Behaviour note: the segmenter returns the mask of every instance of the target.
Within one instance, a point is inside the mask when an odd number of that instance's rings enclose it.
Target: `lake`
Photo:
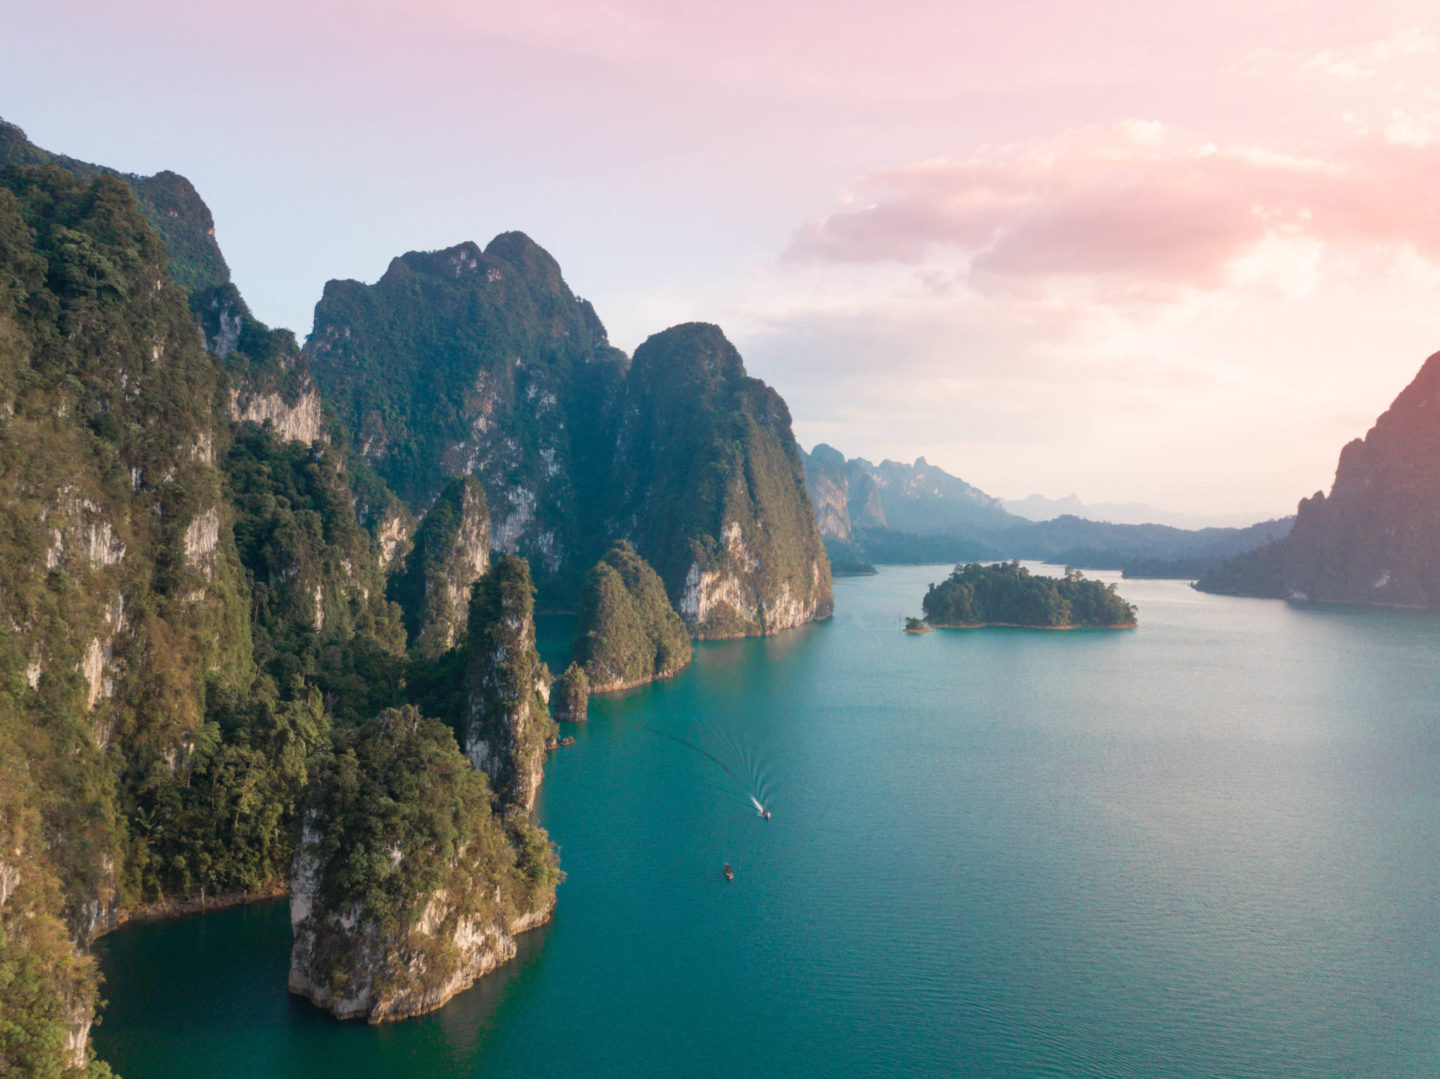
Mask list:
[[[802,1076],[1435,1076],[1440,1062],[1440,619],[1407,612],[1333,610],[1198,594],[1179,581],[1121,581],[1120,592],[1140,607],[1140,627],[1123,631],[952,630],[908,637],[899,626],[946,567],[897,567],[837,582],[834,621],[773,638],[699,645],[695,665],[667,683],[591,703],[590,723],[565,727],[577,742],[550,757],[539,810],[567,871],[553,924],[524,937],[518,958],[431,1016],[379,1028],[340,1023],[285,992],[290,932],[284,903],[124,929],[101,942],[109,1006],[96,1033],[97,1050],[124,1076]],[[547,660],[563,658],[564,622],[541,624]],[[752,793],[774,812],[766,823],[749,803]]]

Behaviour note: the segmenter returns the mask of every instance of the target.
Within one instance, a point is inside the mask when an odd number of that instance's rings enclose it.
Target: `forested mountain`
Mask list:
[[[830,583],[783,400],[747,373],[718,328],[690,325],[655,336],[630,359],[609,346],[595,312],[568,291],[553,260],[521,234],[397,260],[377,286],[331,282],[309,348],[255,320],[231,281],[206,206],[182,176],[136,177],[42,151],[0,123],[0,606],[9,626],[0,654],[0,1073],[106,1072],[87,1049],[97,990],[90,941],[135,913],[207,907],[294,886],[292,987],[338,1013],[384,1020],[431,1009],[513,952],[513,935],[548,918],[559,874],[553,849],[530,815],[554,728],[547,702],[551,679],[534,649],[534,589],[528,555],[551,602],[575,604],[584,572],[615,539],[629,539],[663,574],[641,591],[699,637],[773,632],[830,613]],[[585,679],[577,667],[564,684],[567,715],[583,716]]]
[[[1440,607],[1440,421],[1440,353],[1428,358],[1417,375],[1363,438],[1353,440],[1342,449],[1330,495],[1319,492],[1300,502],[1293,530],[1284,539],[1231,560],[1201,577],[1196,586],[1207,591],[1329,602],[1420,607]]]
[[[692,323],[657,334],[638,348],[633,361],[611,346],[591,306],[571,293],[555,261],[524,234],[506,232],[482,249],[474,244],[396,258],[376,285],[332,280],[316,309],[315,331],[305,350],[323,395],[355,435],[359,453],[416,514],[424,513],[450,476],[474,475],[485,489],[493,548],[526,556],[546,605],[574,607],[586,572],[616,539],[627,539],[657,571],[695,636],[712,637],[772,632],[828,616],[831,603],[829,569],[813,518],[788,411],[776,392],[747,375],[739,355],[717,327]]]

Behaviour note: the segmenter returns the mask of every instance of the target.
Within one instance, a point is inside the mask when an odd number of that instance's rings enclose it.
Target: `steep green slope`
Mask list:
[[[168,170],[144,178],[46,151],[30,143],[21,128],[0,119],[0,166],[46,165],[61,168],[87,182],[101,176],[115,177],[130,187],[145,218],[164,242],[171,277],[183,288],[191,292],[223,285],[229,281],[229,270],[216,241],[212,213],[186,178]]]
[[[472,477],[458,477],[446,485],[421,522],[404,570],[391,577],[390,594],[403,608],[406,628],[416,655],[434,658],[450,648],[464,632],[473,582],[483,575],[489,563],[489,518],[482,488]]]
[[[126,815],[126,799],[115,781],[157,759],[173,771],[190,761],[201,742],[208,697],[243,691],[251,675],[247,607],[217,460],[226,440],[221,374],[200,347],[184,298],[168,277],[166,252],[125,185],[106,175],[86,184],[64,170],[40,166],[0,171],[0,503],[7,507],[0,539],[0,604],[11,626],[0,677],[9,740],[29,747],[31,798],[22,798],[47,840],[17,867],[23,891],[56,895],[66,931],[82,943],[142,886],[136,869],[154,850]],[[91,999],[81,994],[70,1007],[73,1031],[87,1025]]]
[[[830,616],[833,606],[829,565],[819,538],[786,405],[774,390],[746,374],[741,357],[717,326],[695,323],[674,327],[650,338],[636,351],[626,386],[627,402],[617,477],[623,496],[619,530],[656,569],[694,635],[720,637],[772,632]]]
[[[586,692],[603,692],[627,688],[672,676],[690,662],[693,648],[684,624],[671,605],[661,579],[627,542],[620,541],[588,572],[571,650],[584,671]],[[579,691],[573,680],[565,688],[574,695]]]
[[[318,783],[306,816],[305,839],[297,864],[291,910],[295,934],[289,987],[340,1017],[382,1022],[430,1011],[516,952],[514,935],[547,919],[553,906],[559,874],[553,848],[523,810],[497,811],[485,776],[462,756],[449,728],[409,707],[388,711],[343,735]]]
[[[13,166],[0,171],[0,522],[0,605],[10,630],[0,640],[0,1065],[18,1074],[55,1074],[86,1065],[96,996],[90,940],[143,906],[199,906],[285,885],[299,838],[301,803],[356,726],[406,699],[407,640],[399,607],[386,600],[387,570],[403,563],[412,520],[381,480],[325,422],[293,336],[257,324],[228,283],[185,294],[172,277],[176,263],[125,181],[71,164]],[[527,816],[550,723],[541,698],[520,731],[519,805],[493,809],[510,853],[499,860],[540,881],[554,853]],[[512,703],[486,701],[472,708],[475,723],[515,719]]]
[[[608,345],[603,327],[588,304],[571,294],[552,258],[521,233],[498,236],[483,252],[472,242],[434,253],[411,253],[395,260],[375,286],[332,280],[316,308],[315,330],[306,351],[323,394],[354,434],[361,453],[416,513],[426,509],[452,475],[473,475],[482,482],[490,512],[492,545],[498,550],[525,554],[543,588],[563,583],[573,596],[584,570],[604,548],[589,526],[604,495],[609,438],[626,357]]]

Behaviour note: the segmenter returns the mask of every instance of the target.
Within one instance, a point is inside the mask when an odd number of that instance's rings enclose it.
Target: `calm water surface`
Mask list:
[[[1123,582],[1122,592],[1141,607],[1141,628],[1120,632],[948,631],[915,637],[897,629],[944,568],[920,567],[837,581],[835,621],[767,640],[702,645],[694,666],[672,682],[591,704],[591,720],[549,764],[540,810],[568,871],[554,924],[525,937],[518,958],[434,1015],[381,1029],[337,1022],[285,992],[290,927],[283,903],[126,930],[103,941],[108,1008],[96,1044],[123,1076],[799,1076],[1434,1076],[1440,1069],[1440,622],[1430,616],[1294,608],[1279,602],[1206,597],[1177,582]],[[563,660],[564,622],[541,625],[547,660]],[[774,812],[767,824],[748,805],[752,788]]]

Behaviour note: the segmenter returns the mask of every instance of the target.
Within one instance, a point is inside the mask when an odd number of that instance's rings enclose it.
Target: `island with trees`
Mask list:
[[[1115,586],[1084,578],[1079,571],[1067,567],[1063,578],[1034,575],[1016,561],[984,565],[975,562],[957,566],[948,579],[930,588],[922,603],[927,623],[940,628],[966,628],[1000,626],[1053,629],[1088,628],[1128,628],[1137,625],[1137,609],[1116,593]]]

